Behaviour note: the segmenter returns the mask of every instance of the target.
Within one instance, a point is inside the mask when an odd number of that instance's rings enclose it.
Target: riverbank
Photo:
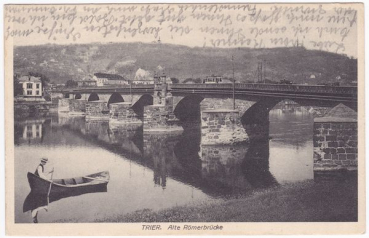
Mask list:
[[[100,220],[96,220],[96,222],[120,222],[124,223],[137,222],[308,222],[332,222],[357,221],[358,202],[357,185],[357,177],[354,176],[344,180],[320,181],[322,182],[311,181],[298,183],[275,187],[261,192],[256,192],[251,195],[241,198],[225,200],[220,200],[206,204],[200,204],[192,206],[181,206],[163,210],[156,212],[147,209],[138,211],[125,215],[114,217],[110,217]]]

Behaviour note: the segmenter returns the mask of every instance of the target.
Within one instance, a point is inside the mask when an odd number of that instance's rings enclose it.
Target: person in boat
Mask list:
[[[50,180],[52,179],[48,178],[48,174],[49,174],[53,173],[54,169],[46,174],[45,171],[45,166],[48,161],[48,158],[41,158],[40,164],[38,165],[34,174],[37,176],[46,180]],[[44,205],[31,210],[31,215],[33,219],[33,223],[38,223],[38,212],[42,210],[48,211],[48,205]]]
[[[42,158],[40,162],[40,163],[36,169],[35,173],[33,173],[37,176],[46,180],[50,180],[51,179],[47,177],[49,173],[50,174],[54,172],[54,170],[53,168],[50,172],[49,171],[46,175],[44,171],[46,170],[44,168],[47,162],[48,162],[48,158]]]

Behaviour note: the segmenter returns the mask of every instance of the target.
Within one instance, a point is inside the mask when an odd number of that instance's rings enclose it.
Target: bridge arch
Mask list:
[[[241,117],[241,121],[243,125],[258,124],[268,124],[269,120],[268,121],[269,115],[269,111],[277,104],[281,101],[285,100],[283,99],[264,99],[266,100],[261,100],[256,103],[249,108],[249,109],[245,111]]]
[[[283,101],[289,101],[297,103],[299,106],[312,107],[320,108],[322,113],[323,113],[334,107],[341,102],[327,101],[316,101],[312,102],[308,100],[302,99],[280,98],[264,98],[266,99],[261,99],[242,114],[241,121],[243,125],[256,124],[267,124],[268,122],[269,114],[270,110],[274,108],[277,104]]]
[[[110,97],[108,101],[108,106],[112,103],[124,102],[124,100],[122,96],[120,96],[122,95],[116,92],[114,92]]]
[[[144,94],[131,106],[132,110],[140,117],[143,117],[144,111],[144,107],[148,105],[152,105],[153,103],[153,98],[152,96],[148,94]]]
[[[88,101],[98,101],[100,99],[97,93],[93,92],[94,93],[91,93],[88,99]]]
[[[64,96],[64,98],[69,98],[70,96],[70,94],[69,93],[65,93]]]
[[[81,99],[82,97],[83,96],[79,93],[75,94],[74,100],[75,99]]]
[[[200,121],[201,111],[200,112],[201,103],[204,99],[205,98],[199,95],[189,95],[180,100],[176,106],[175,105],[174,113],[177,118],[181,121],[183,122],[194,121]]]

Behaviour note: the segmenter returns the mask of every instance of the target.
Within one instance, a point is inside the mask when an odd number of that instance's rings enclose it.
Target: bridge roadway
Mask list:
[[[257,97],[261,97],[308,100],[315,100],[356,103],[357,101],[357,87],[343,86],[304,85],[300,85],[294,84],[290,85],[282,84],[274,84],[238,83],[235,86],[235,93],[236,97],[248,96]],[[169,89],[173,95],[205,94],[222,95],[231,97],[233,93],[233,84],[170,84]],[[115,92],[127,94],[131,93],[138,94],[154,93],[154,87],[153,83],[148,85],[131,85],[116,87],[108,86],[79,88],[64,90],[63,93],[71,93],[75,94],[80,93],[111,93]]]

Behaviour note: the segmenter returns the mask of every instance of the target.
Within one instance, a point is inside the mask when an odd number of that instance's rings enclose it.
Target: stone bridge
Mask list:
[[[266,84],[176,84],[157,83],[150,85],[128,85],[124,87],[111,87],[77,88],[63,91],[63,99],[59,99],[59,112],[66,112],[70,114],[84,114],[88,120],[107,120],[113,124],[136,124],[143,123],[144,132],[182,130],[182,126],[191,121],[201,121],[202,127],[202,144],[230,144],[268,134],[269,122],[269,111],[279,102],[286,99],[292,100],[301,105],[319,107],[324,109],[331,108],[341,103],[355,110],[357,106],[357,87],[339,87],[300,85]]]

